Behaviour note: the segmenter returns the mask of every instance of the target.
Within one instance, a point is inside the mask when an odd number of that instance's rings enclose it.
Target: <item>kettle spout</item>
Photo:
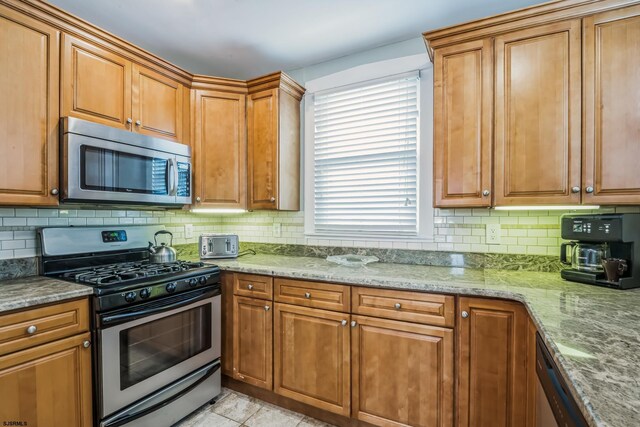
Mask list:
[[[156,249],[155,251],[154,244],[151,242],[149,242],[148,249],[149,253],[152,254],[156,254]]]

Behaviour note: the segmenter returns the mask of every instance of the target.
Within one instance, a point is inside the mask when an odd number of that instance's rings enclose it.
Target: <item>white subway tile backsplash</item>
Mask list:
[[[21,226],[26,226],[27,224],[27,219],[25,218],[13,217],[4,217],[2,223],[2,225],[6,227]]]
[[[21,249],[26,247],[26,241],[24,240],[6,240],[2,242],[2,250]]]
[[[38,216],[37,211],[36,209],[24,208],[18,208],[16,209],[15,210],[15,216],[18,217],[34,217]]]
[[[49,225],[49,219],[47,218],[27,218],[27,224],[28,226],[41,227]]]

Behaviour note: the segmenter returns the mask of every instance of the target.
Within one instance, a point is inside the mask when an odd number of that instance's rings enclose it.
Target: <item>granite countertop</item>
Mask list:
[[[41,276],[29,276],[27,277],[5,280],[0,280],[0,313],[7,311],[25,308],[48,303],[76,298],[92,294],[94,290],[90,287],[68,282]]]
[[[625,427],[640,425],[640,300],[640,289],[622,291],[568,282],[561,279],[557,273],[470,269],[400,264],[378,263],[362,267],[343,267],[319,258],[257,254],[244,256],[233,260],[215,260],[222,270],[381,287],[512,299],[524,303],[552,354],[590,426]]]

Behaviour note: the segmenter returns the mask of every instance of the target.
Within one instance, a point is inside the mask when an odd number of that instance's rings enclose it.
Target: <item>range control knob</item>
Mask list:
[[[166,285],[166,290],[168,293],[172,293],[176,291],[176,288],[177,286],[175,282],[173,282]]]
[[[198,284],[198,280],[195,278],[191,278],[189,281],[189,285],[192,287],[194,287]]]
[[[201,285],[205,285],[206,284],[207,278],[204,276],[202,276],[198,278],[198,280]]]
[[[136,293],[134,292],[129,292],[125,294],[125,300],[128,302],[134,302],[136,299]]]
[[[148,288],[145,288],[141,290],[139,294],[140,296],[140,298],[145,299],[149,297],[151,292],[150,291]]]

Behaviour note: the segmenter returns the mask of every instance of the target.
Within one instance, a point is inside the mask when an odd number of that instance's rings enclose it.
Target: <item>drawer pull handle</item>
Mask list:
[[[396,303],[394,307],[396,308],[394,309],[399,309],[397,310],[401,309],[401,303]]]
[[[252,290],[254,286],[251,284],[250,284],[246,287],[250,290]]]
[[[26,330],[27,333],[31,335],[35,334],[37,330],[37,327],[34,325],[30,325]]]
[[[311,298],[311,294],[307,292],[304,294],[305,299],[306,298],[309,299]]]
[[[348,322],[346,321],[348,320],[342,320],[341,323],[342,326],[346,326]]]

